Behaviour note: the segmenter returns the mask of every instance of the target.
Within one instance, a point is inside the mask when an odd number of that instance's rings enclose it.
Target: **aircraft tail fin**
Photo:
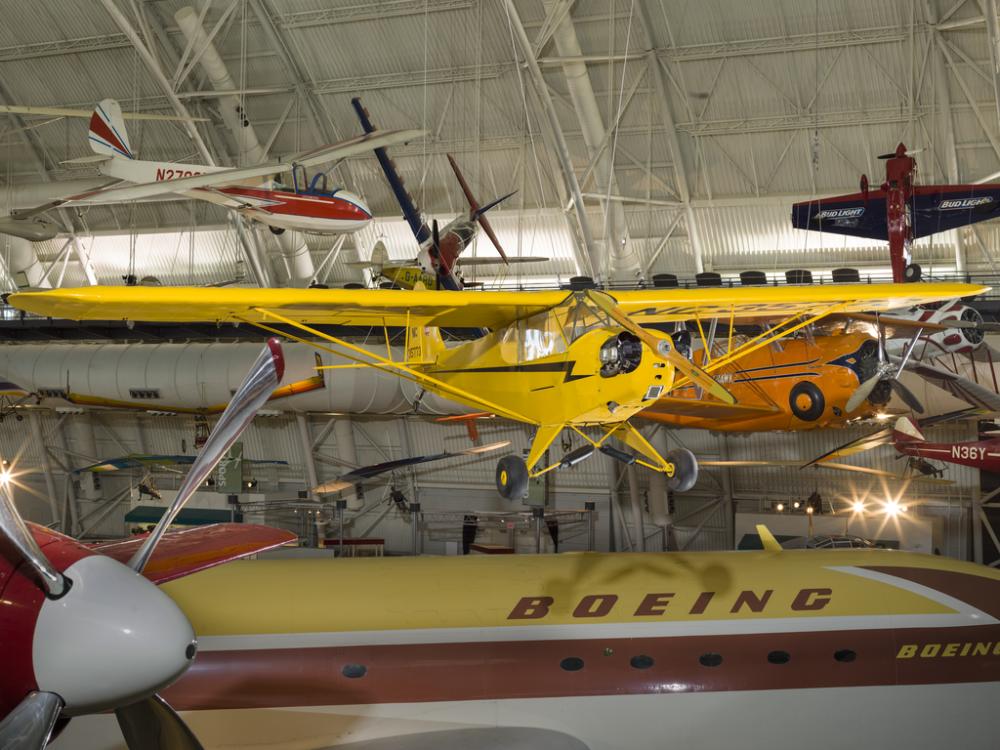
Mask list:
[[[925,441],[924,435],[910,418],[906,417],[901,417],[896,423],[893,429],[893,438],[898,442],[921,442]]]
[[[417,363],[429,363],[434,362],[438,354],[446,349],[439,329],[431,326],[412,326],[407,329],[406,344],[406,362],[410,365]]]
[[[418,243],[422,244],[430,238],[430,229],[404,184],[396,169],[395,164],[389,157],[385,148],[375,148],[374,152],[379,163],[402,210],[404,219],[406,220]],[[354,97],[351,101],[360,122],[365,133],[373,133],[376,129],[371,122],[368,111],[364,107],[359,97]]]
[[[122,113],[119,103],[112,99],[105,99],[96,105],[90,120],[88,139],[91,149],[97,154],[103,156],[119,156],[130,159],[134,158],[130,147]]]

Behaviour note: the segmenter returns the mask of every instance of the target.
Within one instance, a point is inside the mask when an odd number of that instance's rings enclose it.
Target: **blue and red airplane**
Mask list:
[[[921,275],[920,265],[912,263],[911,244],[913,240],[995,218],[1000,215],[1000,184],[932,185],[915,185],[916,161],[901,142],[894,152],[877,157],[886,161],[886,181],[876,190],[870,190],[867,175],[861,175],[860,192],[795,203],[792,208],[792,223],[795,228],[888,241],[894,283],[918,281]]]

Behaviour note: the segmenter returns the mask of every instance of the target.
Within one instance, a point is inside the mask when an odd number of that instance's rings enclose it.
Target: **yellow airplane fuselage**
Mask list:
[[[468,343],[441,351],[433,364],[421,369],[428,375],[498,405],[511,412],[528,416],[527,422],[542,425],[605,425],[623,422],[654,402],[659,394],[669,389],[674,379],[674,368],[656,357],[640,342],[641,357],[633,370],[610,375],[602,374],[601,349],[623,332],[619,328],[598,328],[588,331],[568,345],[559,337],[512,326]],[[479,404],[469,402],[473,408],[481,408]]]

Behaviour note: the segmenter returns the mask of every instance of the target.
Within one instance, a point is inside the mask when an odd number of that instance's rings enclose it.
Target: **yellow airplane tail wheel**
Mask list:
[[[498,463],[496,471],[496,483],[498,492],[503,499],[512,500],[522,499],[527,495],[528,481],[528,471],[525,461],[518,455],[509,455],[503,457]]]
[[[668,489],[678,492],[683,492],[692,488],[698,479],[698,466],[696,458],[690,450],[679,448],[669,451],[664,458],[674,466],[674,475],[667,480]]]

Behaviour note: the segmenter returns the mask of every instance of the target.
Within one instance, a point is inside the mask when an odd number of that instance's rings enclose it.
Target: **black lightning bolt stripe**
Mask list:
[[[542,362],[531,364],[524,364],[501,366],[464,368],[453,370],[440,370],[430,374],[481,373],[498,373],[502,372],[523,373],[565,372],[564,383],[572,382],[576,380],[592,377],[592,374],[580,375],[572,374],[576,363],[575,359],[561,362]]]

